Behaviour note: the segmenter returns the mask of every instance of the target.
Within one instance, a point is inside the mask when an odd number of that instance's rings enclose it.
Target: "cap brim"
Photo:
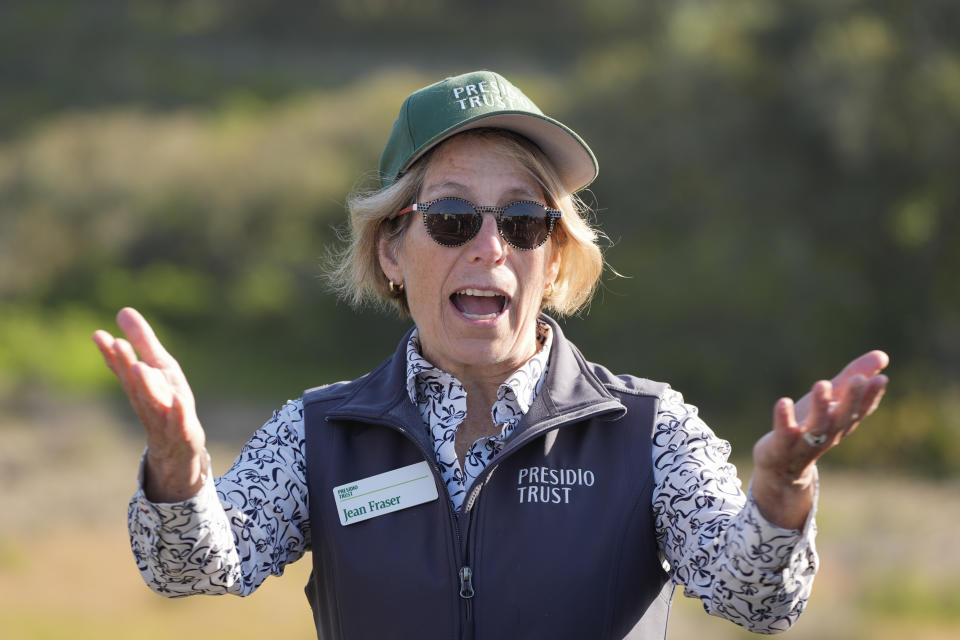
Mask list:
[[[542,150],[556,170],[562,185],[570,194],[586,187],[596,179],[598,172],[597,160],[585,142],[573,131],[561,123],[551,118],[526,112],[500,111],[492,114],[484,114],[462,122],[438,134],[424,144],[401,169],[401,175],[418,159],[435,146],[454,135],[467,130],[486,127],[503,129],[515,132],[531,140]]]

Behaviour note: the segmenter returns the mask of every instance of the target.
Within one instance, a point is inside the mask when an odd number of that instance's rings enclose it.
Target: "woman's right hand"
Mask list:
[[[178,363],[165,349],[156,337],[152,329],[140,313],[129,307],[118,312],[117,323],[129,340],[116,338],[106,331],[97,330],[92,337],[111,371],[117,376],[134,410],[145,428],[147,445],[144,491],[150,501],[160,503],[178,502],[194,496],[201,489],[208,464],[205,446],[205,435],[196,413],[194,396]]]

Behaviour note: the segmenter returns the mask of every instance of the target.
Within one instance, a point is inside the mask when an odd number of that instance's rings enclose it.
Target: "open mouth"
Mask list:
[[[508,300],[506,296],[495,291],[472,289],[467,288],[457,291],[450,296],[451,302],[464,317],[473,320],[483,320],[494,319],[503,312],[507,305]]]

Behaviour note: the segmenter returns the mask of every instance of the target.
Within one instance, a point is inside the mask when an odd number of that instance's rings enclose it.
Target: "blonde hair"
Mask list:
[[[383,233],[397,249],[412,216],[395,217],[400,210],[417,200],[434,150],[430,150],[393,184],[383,189],[356,188],[348,197],[349,229],[344,238],[346,246],[333,254],[326,270],[326,277],[332,289],[353,306],[359,307],[366,303],[392,308],[404,316],[410,315],[405,296],[391,292],[388,279],[380,267],[378,248],[379,239]],[[564,212],[549,239],[550,250],[560,254],[559,271],[552,287],[544,292],[542,307],[559,315],[569,315],[577,312],[591,300],[603,269],[604,262],[598,242],[603,235],[587,221],[590,209],[575,195],[564,190],[554,169],[539,147],[524,137],[503,129],[479,128],[462,132],[456,136],[473,136],[496,143],[500,151],[523,166],[539,184],[550,205]]]

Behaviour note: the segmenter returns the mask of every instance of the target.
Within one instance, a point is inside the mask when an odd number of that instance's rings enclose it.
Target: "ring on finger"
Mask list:
[[[815,434],[808,432],[802,433],[802,437],[807,444],[812,447],[818,447],[822,445],[827,441],[828,437],[826,433]]]

